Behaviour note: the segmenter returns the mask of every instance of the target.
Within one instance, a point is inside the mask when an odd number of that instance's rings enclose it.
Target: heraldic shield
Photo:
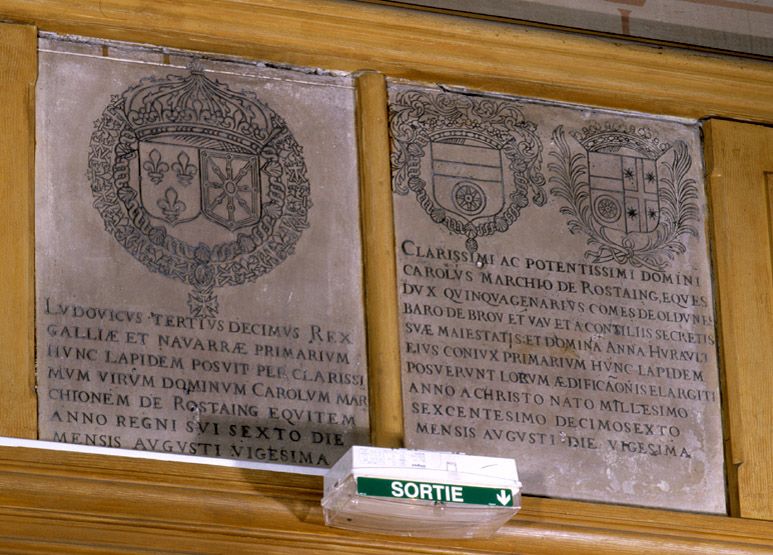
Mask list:
[[[546,204],[545,179],[541,172],[542,146],[534,123],[525,119],[517,100],[496,98],[390,85],[389,119],[392,142],[391,161],[394,193],[401,196],[413,193],[418,204],[435,224],[441,225],[452,234],[462,236],[468,253],[477,253],[479,238],[506,232],[532,200],[537,207]]]
[[[191,316],[216,317],[220,306],[215,289],[254,281],[288,258],[309,221],[310,189],[302,150],[284,121],[250,90],[233,90],[226,84],[209,77],[195,60],[189,71],[163,76],[150,75],[130,86],[122,94],[113,96],[94,126],[89,155],[90,178],[95,205],[105,221],[105,226],[127,251],[151,271],[190,285],[188,304]],[[227,230],[221,234],[215,233],[210,223]]]
[[[201,181],[201,193],[203,201],[202,211],[207,218],[233,231],[239,228],[256,223],[260,217],[260,186],[257,157],[252,155],[202,150],[201,155],[202,176]]]
[[[570,131],[569,135],[586,150],[583,154],[573,152],[572,144],[567,139],[563,126],[559,126],[552,132],[552,141],[556,148],[549,155],[555,160],[548,167],[553,172],[551,193],[567,202],[560,212],[568,217],[568,225],[571,233],[581,232],[587,235],[587,242],[591,247],[584,255],[594,263],[617,262],[664,272],[677,255],[686,252],[686,238],[698,235],[697,222],[700,214],[699,195],[695,178],[690,175],[692,163],[689,149],[685,141],[665,142],[648,126],[637,126],[616,120],[590,121],[584,128]]]
[[[139,186],[142,205],[150,215],[160,219],[172,226],[193,220],[201,213],[201,196],[199,182],[199,150],[182,142],[178,143],[142,140],[139,144],[139,171],[140,181]]]
[[[503,162],[501,150],[487,143],[466,137],[445,137],[436,140],[432,139],[430,143],[433,195],[436,204],[446,210],[470,222],[478,218],[493,217],[503,209],[505,203]]]
[[[187,145],[182,141],[177,144],[171,142],[141,141],[139,145],[140,185],[140,195],[143,206],[150,215],[160,219],[172,226],[193,220],[202,214],[208,219],[232,231],[256,223],[260,217],[260,181],[257,156],[253,155],[202,149]]]
[[[660,208],[658,190],[657,161],[647,158],[616,153],[598,152],[588,152],[590,193],[593,215],[599,222],[608,227],[625,233],[638,232],[645,233],[655,230],[660,219]]]

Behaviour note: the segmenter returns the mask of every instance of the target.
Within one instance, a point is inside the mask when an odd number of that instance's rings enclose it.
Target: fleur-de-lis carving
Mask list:
[[[186,186],[190,185],[193,178],[196,174],[197,167],[193,164],[190,163],[190,159],[187,153],[181,150],[177,157],[177,161],[172,164],[172,168],[176,173],[178,180],[182,186]]]
[[[144,162],[143,167],[148,173],[148,175],[153,183],[157,185],[162,181],[164,173],[166,173],[170,169],[168,164],[162,161],[162,154],[155,148],[149,152],[149,159]]]
[[[157,200],[157,204],[163,213],[168,222],[173,223],[178,219],[181,213],[185,211],[186,207],[185,203],[179,200],[177,191],[172,187],[167,187],[164,198]]]

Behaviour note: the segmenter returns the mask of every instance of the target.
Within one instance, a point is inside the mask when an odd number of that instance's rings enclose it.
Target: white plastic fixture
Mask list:
[[[471,538],[490,537],[520,509],[520,488],[515,461],[510,459],[426,451],[354,446],[325,475],[322,505],[326,524],[330,526],[374,533],[408,536],[449,538]]]

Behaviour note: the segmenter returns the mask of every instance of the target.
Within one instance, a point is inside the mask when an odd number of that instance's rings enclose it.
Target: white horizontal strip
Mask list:
[[[0,437],[0,447],[16,447],[57,451],[74,452],[110,456],[116,456],[140,459],[156,460],[227,467],[322,476],[327,473],[327,469],[321,468],[253,462],[186,455],[100,447],[5,437]]]

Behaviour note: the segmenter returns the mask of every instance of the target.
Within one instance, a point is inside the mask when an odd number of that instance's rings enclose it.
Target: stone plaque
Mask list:
[[[50,38],[41,41],[37,98],[37,185],[36,208],[37,348],[40,438],[69,443],[320,467],[330,466],[353,444],[367,444],[369,428],[364,333],[353,81],[349,75],[267,68],[259,64],[206,58],[115,44],[93,44]]]
[[[525,493],[540,495],[716,513],[725,512],[723,451],[715,324],[698,124],[513,99],[394,84],[390,85],[390,122],[401,328],[400,334],[406,439],[408,447],[516,457]]]

